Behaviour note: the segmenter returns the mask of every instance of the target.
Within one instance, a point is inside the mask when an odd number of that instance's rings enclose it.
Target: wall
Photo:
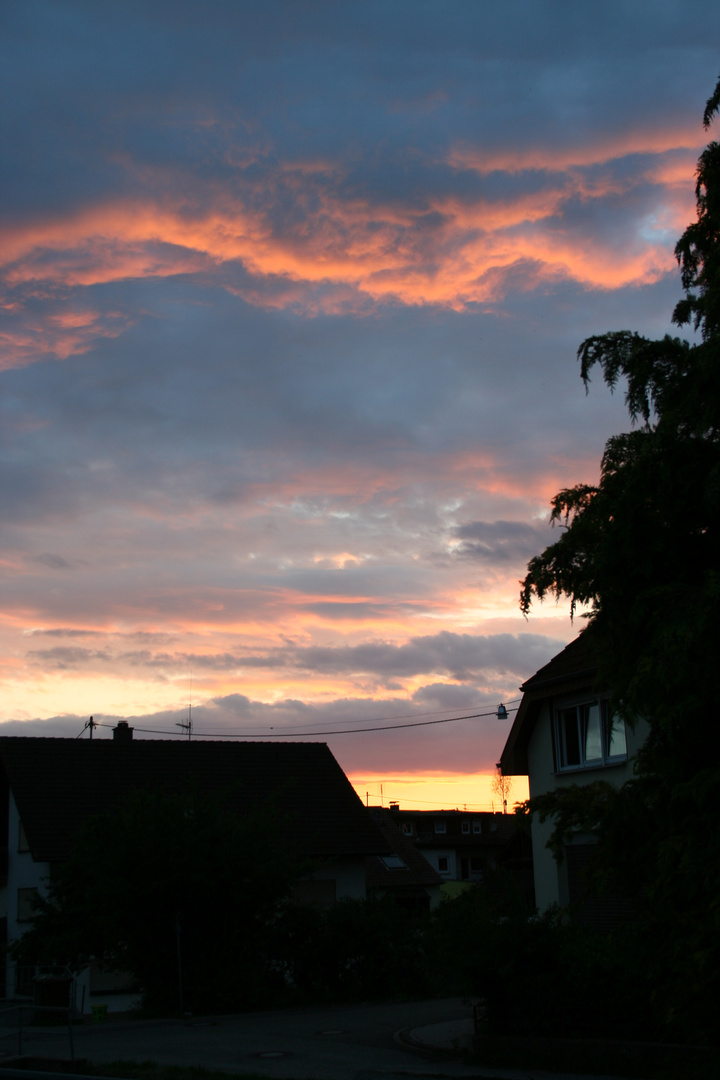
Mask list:
[[[557,699],[552,703],[548,701],[543,704],[528,745],[528,764],[530,797],[571,785],[584,785],[600,779],[619,787],[633,776],[633,761],[648,732],[648,724],[638,723],[634,730],[626,729],[628,761],[594,769],[581,769],[559,773],[555,773],[553,751],[552,708],[562,704],[562,699]],[[558,864],[546,846],[553,828],[552,819],[542,823],[534,816],[532,824],[532,840],[536,903],[539,911],[543,911],[553,904],[564,906],[568,903],[567,867],[564,861]],[[576,694],[570,701],[578,699]]]
[[[34,861],[30,851],[19,851],[20,819],[12,791],[9,791],[8,839],[7,927],[7,939],[9,944],[18,939],[29,927],[27,923],[18,920],[18,889],[35,888],[44,894],[46,880],[49,874],[49,864]],[[6,993],[9,998],[15,995],[15,964],[8,960],[6,976]]]

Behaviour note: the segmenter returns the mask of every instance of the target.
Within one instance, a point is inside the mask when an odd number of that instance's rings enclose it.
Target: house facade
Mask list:
[[[368,896],[378,899],[389,896],[409,911],[419,913],[435,909],[440,902],[443,877],[417,847],[412,837],[402,831],[393,810],[379,807],[370,807],[368,812],[388,844],[390,854],[368,856],[366,860],[366,877]]]
[[[634,760],[647,735],[647,725],[639,723],[632,728],[610,710],[610,692],[596,687],[597,669],[589,638],[583,633],[522,685],[523,697],[501,756],[500,765],[503,774],[528,776],[530,798],[560,788],[603,780],[619,787],[633,776]],[[583,904],[587,920],[599,925],[613,919],[613,909],[620,903],[609,897],[588,897],[582,870],[596,840],[590,835],[576,834],[566,847],[564,860],[557,862],[547,847],[553,827],[552,819],[541,824],[535,815],[531,827],[536,903],[540,912],[555,904],[564,907]]]
[[[366,895],[366,857],[391,854],[388,845],[325,743],[254,743],[206,741],[134,740],[127,724],[120,722],[112,739],[0,738],[0,861],[5,867],[5,928],[3,944],[13,944],[31,924],[35,896],[44,890],[53,865],[67,858],[79,829],[94,814],[113,809],[138,790],[178,795],[191,791],[200,796],[221,793],[228,812],[242,816],[271,799],[293,852],[310,858],[316,869],[298,884],[298,898],[327,906],[345,898],[363,899]],[[86,971],[77,989],[76,1005],[88,1012],[98,985],[106,999],[110,990],[106,976]],[[30,978],[8,961],[5,992],[9,998],[31,994]]]
[[[526,897],[529,907],[534,907],[531,840],[526,829],[513,814],[453,809],[432,811],[402,809],[398,803],[391,803],[387,814],[403,837],[417,849],[444,883],[446,895],[453,892],[452,884],[482,884],[490,871],[502,868],[513,876]]]

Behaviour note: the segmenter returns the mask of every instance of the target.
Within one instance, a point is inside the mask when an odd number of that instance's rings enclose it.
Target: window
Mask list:
[[[392,855],[380,856],[381,861],[387,869],[406,869],[407,865],[403,860],[403,859],[396,854],[390,854]]]
[[[410,822],[402,822],[402,833],[405,835],[413,835],[413,824]]]
[[[463,834],[469,834],[470,832],[470,823],[468,822],[462,822],[461,828]]]
[[[448,873],[448,857],[440,856],[438,859],[438,871],[441,873]]]
[[[473,820],[473,834],[480,834],[482,831],[482,824],[480,820]]]
[[[436,820],[434,826],[434,830],[436,834],[446,834],[446,822],[443,820]]]
[[[585,702],[557,710],[555,717],[555,735],[556,767],[558,771],[585,768],[595,768],[627,759],[627,748],[624,721],[610,712],[609,704],[606,700]]]

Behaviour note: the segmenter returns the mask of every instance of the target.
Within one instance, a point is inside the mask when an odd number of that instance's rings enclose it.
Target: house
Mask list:
[[[432,811],[401,809],[398,803],[391,803],[388,813],[402,835],[414,845],[440,877],[447,887],[450,883],[480,884],[486,880],[488,872],[502,867],[513,876],[526,896],[530,907],[534,908],[531,843],[528,832],[515,816],[499,813],[453,809]],[[454,890],[445,888],[446,894]]]
[[[632,728],[609,708],[609,691],[596,687],[597,667],[591,647],[592,638],[585,631],[521,686],[523,697],[501,756],[500,765],[503,775],[527,775],[531,798],[561,787],[587,784],[601,779],[619,787],[632,776],[634,759],[648,733],[647,724],[639,723]],[[531,828],[536,901],[540,912],[555,904],[565,907],[573,905],[579,917],[598,926],[608,925],[617,918],[622,902],[616,897],[589,895],[582,871],[595,844],[594,836],[577,834],[567,846],[563,860],[558,863],[546,846],[553,827],[552,819],[541,823],[534,816]]]
[[[379,899],[389,895],[408,911],[419,912],[432,910],[439,905],[441,897],[440,889],[444,879],[417,847],[412,838],[401,830],[392,810],[379,807],[370,807],[368,812],[388,845],[389,853],[371,855],[366,858],[366,879],[368,896]]]
[[[311,858],[317,869],[298,885],[300,898],[327,905],[341,898],[365,898],[365,860],[367,856],[390,854],[390,849],[327,746],[317,743],[133,740],[133,730],[121,720],[110,739],[0,737],[0,852],[6,868],[5,887],[6,942],[11,943],[23,934],[32,916],[34,895],[43,888],[53,864],[67,858],[79,829],[91,815],[114,808],[135,791],[156,791],[173,796],[191,791],[201,795],[224,792],[228,811],[242,815],[271,797],[287,829],[287,841],[293,851]],[[20,989],[14,965],[7,965],[7,996],[13,998]],[[85,1003],[89,1009],[93,985],[86,986]]]

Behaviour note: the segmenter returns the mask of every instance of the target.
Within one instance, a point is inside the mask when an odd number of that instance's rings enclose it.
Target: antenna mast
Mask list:
[[[188,733],[188,741],[191,740],[193,724],[192,721],[192,671],[191,673],[191,680],[190,697],[188,705],[188,718],[186,722],[179,722],[175,724]]]

